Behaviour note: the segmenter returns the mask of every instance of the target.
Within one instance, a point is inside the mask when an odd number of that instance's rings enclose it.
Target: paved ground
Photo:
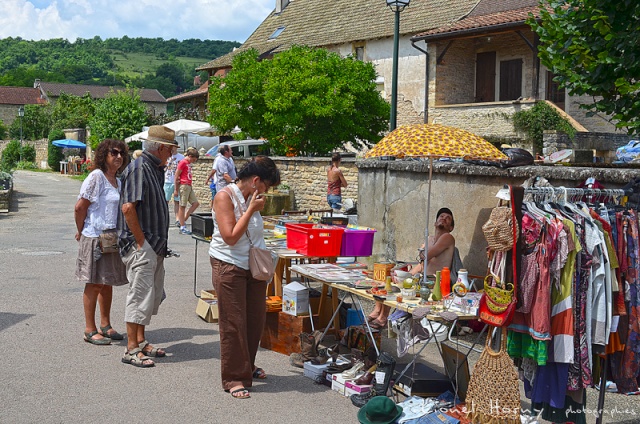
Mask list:
[[[44,423],[109,422],[153,423],[193,422],[234,423],[331,423],[356,422],[357,410],[350,401],[302,376],[302,370],[289,366],[287,356],[260,349],[257,362],[269,375],[268,379],[255,385],[250,400],[236,400],[221,390],[219,376],[219,339],[216,325],[206,323],[195,315],[196,299],[193,294],[194,241],[189,237],[179,234],[175,228],[170,231],[170,247],[180,252],[183,256],[166,260],[166,289],[168,297],[148,329],[148,337],[153,343],[167,348],[169,357],[158,360],[155,369],[139,369],[120,363],[125,343],[100,348],[83,342],[82,286],[76,282],[74,275],[77,244],[74,239],[73,208],[81,182],[56,174],[19,171],[15,175],[15,195],[10,214],[0,214],[0,412],[1,423]],[[639,399],[610,394],[605,407],[619,411],[605,416],[605,422],[639,423],[640,417],[623,411],[634,409],[640,415]],[[211,287],[211,274],[205,245],[201,243],[198,254],[198,290]],[[123,309],[126,287],[115,288],[112,314],[113,326],[124,332]],[[425,349],[424,359],[438,366],[442,364],[435,349]],[[384,340],[384,350],[395,352],[394,341]],[[590,391],[588,406],[595,409],[595,391]]]

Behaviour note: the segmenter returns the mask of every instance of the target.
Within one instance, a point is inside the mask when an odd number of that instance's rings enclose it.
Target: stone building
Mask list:
[[[495,141],[512,142],[519,138],[508,118],[516,112],[530,108],[537,100],[547,101],[568,117],[578,131],[616,132],[608,116],[599,115],[589,116],[578,106],[593,100],[586,97],[571,97],[553,81],[553,75],[537,59],[537,38],[525,22],[531,14],[538,16],[538,0],[441,0],[423,1],[413,0],[400,14],[398,77],[398,125],[427,122],[458,127]],[[374,64],[379,75],[376,82],[383,98],[390,99],[392,78],[394,22],[394,13],[386,7],[384,1],[354,0],[337,4],[332,0],[275,0],[275,9],[260,25],[242,46],[230,53],[197,67],[213,75],[223,75],[230,70],[233,56],[252,47],[265,60],[295,44],[322,47],[345,56],[349,55]]]
[[[19,108],[25,105],[31,105],[46,104],[47,100],[37,88],[25,87],[18,87],[0,86],[0,120],[8,127],[12,124],[14,120],[19,119],[18,112]]]

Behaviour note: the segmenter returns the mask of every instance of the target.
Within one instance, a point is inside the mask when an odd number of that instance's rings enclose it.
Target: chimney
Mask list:
[[[289,4],[290,0],[276,0],[276,4],[275,13],[277,14],[281,13],[284,9]]]
[[[34,84],[33,88],[34,87],[35,88],[39,88],[40,86],[40,79],[35,79]]]

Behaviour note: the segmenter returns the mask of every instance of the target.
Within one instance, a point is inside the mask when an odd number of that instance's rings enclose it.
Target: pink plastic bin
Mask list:
[[[345,229],[342,237],[342,241],[340,253],[340,256],[371,256],[372,252],[374,236],[376,231],[374,230],[361,230]]]

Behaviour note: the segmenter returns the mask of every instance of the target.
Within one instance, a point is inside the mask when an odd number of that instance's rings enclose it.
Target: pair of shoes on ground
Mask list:
[[[182,228],[181,226],[179,232],[182,234],[187,235],[191,235],[192,233],[191,231],[186,228],[186,226],[183,226]]]

